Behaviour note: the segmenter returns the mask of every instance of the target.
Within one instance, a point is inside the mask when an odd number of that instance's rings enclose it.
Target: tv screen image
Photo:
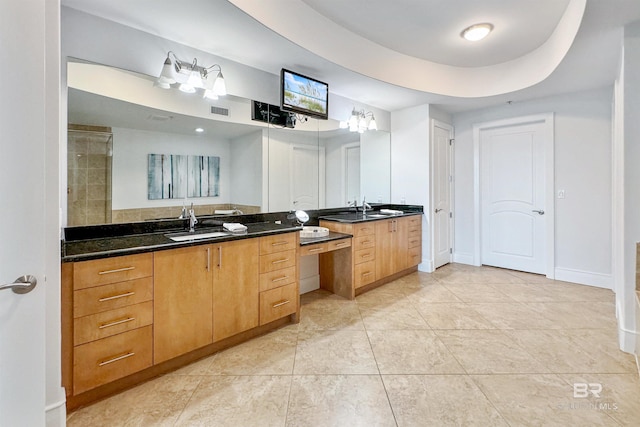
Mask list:
[[[282,69],[281,76],[281,109],[291,111],[324,119],[328,119],[328,84],[319,81],[303,75],[284,69]]]

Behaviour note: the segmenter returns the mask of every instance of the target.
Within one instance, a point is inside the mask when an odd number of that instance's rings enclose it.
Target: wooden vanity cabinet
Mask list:
[[[217,244],[213,246],[212,256],[213,260],[213,340],[217,341],[237,334],[258,326],[259,322],[259,239],[248,239]]]
[[[397,218],[375,222],[376,234],[376,252],[381,255],[376,264],[376,281],[399,272],[407,268],[407,255],[408,249],[407,245],[408,225],[404,218]]]
[[[298,259],[299,233],[288,233],[271,236],[267,236],[260,238],[259,264],[260,280],[259,304],[260,308],[259,323],[263,325],[283,317],[294,314],[298,317],[299,308]]]
[[[212,286],[213,272],[212,257],[213,245],[191,247],[154,252],[154,364],[159,363],[204,346],[213,342],[213,291]]]

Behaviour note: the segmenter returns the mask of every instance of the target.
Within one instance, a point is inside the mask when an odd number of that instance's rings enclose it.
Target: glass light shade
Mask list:
[[[358,129],[360,133],[363,133],[367,128],[367,124],[366,119],[364,115],[361,115],[358,124]]]
[[[169,89],[171,88],[170,83],[167,82],[160,77],[154,83],[154,87],[158,87],[164,89]]]
[[[203,98],[211,100],[215,100],[219,99],[219,98],[212,89],[205,88],[204,95],[203,93]]]
[[[339,128],[342,129],[346,129],[350,126],[349,125],[347,121],[340,121],[339,124]]]
[[[195,69],[193,69],[190,73],[190,74],[186,82],[187,85],[192,87],[195,88],[199,87],[203,87],[203,82],[199,71]]]
[[[477,41],[481,40],[487,36],[493,29],[493,25],[488,23],[484,23],[480,24],[476,24],[469,27],[462,31],[461,36],[469,41]]]
[[[195,88],[187,83],[183,83],[179,85],[179,90],[185,93],[195,93]]]
[[[353,131],[357,130],[358,122],[358,116],[354,109],[348,123],[350,130]]]
[[[227,94],[225,81],[223,76],[221,72],[219,72],[213,84],[213,91],[216,95],[220,96],[224,96]]]
[[[377,130],[377,124],[374,116],[372,116],[368,126],[368,130]]]
[[[176,68],[171,60],[168,55],[165,61],[160,75],[158,81],[165,84],[172,84],[176,82],[175,78]]]

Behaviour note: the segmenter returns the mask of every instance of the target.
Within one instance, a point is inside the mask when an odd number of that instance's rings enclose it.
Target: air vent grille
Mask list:
[[[229,114],[229,110],[226,108],[211,106],[211,113],[214,114],[228,116]]]

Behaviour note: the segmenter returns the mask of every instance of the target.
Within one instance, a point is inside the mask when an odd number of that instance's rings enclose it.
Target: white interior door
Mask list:
[[[347,206],[350,201],[358,201],[358,205],[361,201],[360,192],[361,187],[360,174],[360,146],[359,144],[344,146],[343,156],[344,162],[344,179],[345,177],[344,187],[343,206]]]
[[[432,189],[433,213],[433,241],[434,269],[451,262],[452,258],[452,228],[451,189],[452,185],[451,144],[453,129],[448,125],[442,123],[434,122],[433,127],[433,185]]]
[[[320,208],[324,203],[324,147],[300,145],[292,145],[290,153],[290,205],[292,209],[299,210],[308,210]]]
[[[482,250],[481,257],[482,264],[536,273],[546,273],[545,208],[545,123],[516,124],[480,131],[481,229]]]
[[[45,426],[45,291],[44,286],[45,256],[44,247],[45,229],[45,171],[45,112],[43,98],[45,91],[45,1],[4,2],[0,4],[0,38],[3,42],[0,57],[1,63],[10,63],[21,57],[21,69],[14,79],[0,79],[1,106],[0,113],[0,148],[3,158],[0,174],[0,240],[0,285],[13,283],[17,277],[29,274],[34,275],[39,283],[31,293],[17,294],[10,289],[0,290],[0,426]]]

